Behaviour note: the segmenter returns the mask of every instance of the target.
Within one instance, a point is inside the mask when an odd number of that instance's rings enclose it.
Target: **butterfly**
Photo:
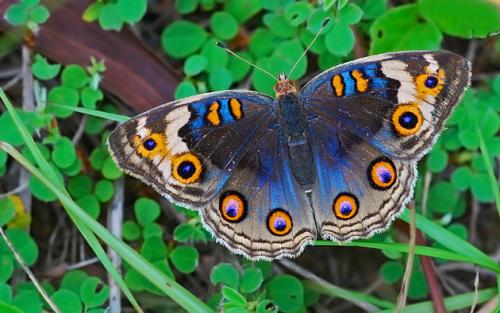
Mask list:
[[[417,175],[416,164],[435,142],[446,120],[470,83],[470,64],[466,59],[454,53],[442,51],[408,51],[370,56],[334,67],[313,78],[301,90],[282,73],[274,87],[276,99],[254,91],[230,90],[202,94],[167,103],[139,115],[118,126],[111,134],[108,142],[111,155],[121,169],[149,185],[173,203],[199,211],[202,223],[219,242],[234,252],[255,260],[297,256],[317,238],[329,239],[340,243],[359,238],[367,238],[388,228],[411,198]]]

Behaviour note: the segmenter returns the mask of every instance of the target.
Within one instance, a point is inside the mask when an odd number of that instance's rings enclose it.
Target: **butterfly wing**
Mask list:
[[[273,99],[255,92],[225,91],[192,97],[163,105],[142,114],[118,126],[109,136],[109,148],[114,159],[120,168],[151,186],[171,201],[200,211],[203,224],[223,244],[234,252],[242,254],[252,259],[271,259],[283,256],[297,256],[315,237],[315,226],[310,205],[306,196],[295,181],[288,162],[285,137],[275,118]]]
[[[214,199],[208,209],[201,212],[203,220],[218,240],[235,253],[243,254],[248,258],[255,260],[263,259],[269,260],[286,256],[294,257],[300,254],[306,245],[316,238],[316,229],[311,207],[305,193],[300,187],[293,176],[290,165],[286,145],[286,138],[279,127],[271,127],[242,159],[238,164],[233,174],[228,181],[219,197]]]
[[[353,134],[369,143],[386,154],[394,157],[411,159],[422,155],[429,150],[454,106],[458,102],[470,80],[470,63],[459,55],[449,52],[416,51],[412,52],[389,53],[364,58],[335,67],[313,78],[301,91],[302,98],[309,113],[334,124],[348,136]]]
[[[423,51],[384,54],[357,60],[334,68],[319,75],[308,83],[300,93],[310,121],[308,133],[316,164],[316,180],[311,192],[312,204],[318,228],[322,237],[342,241],[368,237],[378,231],[384,230],[397,215],[411,197],[416,177],[416,162],[432,147],[445,121],[469,84],[470,74],[470,65],[464,58],[449,52],[438,52]]]
[[[255,92],[239,91],[224,91],[195,96],[165,104],[143,113],[120,125],[111,134],[108,141],[110,151],[117,165],[127,173],[150,185],[172,202],[192,208],[205,208],[213,196],[219,192],[252,142],[261,136],[273,119],[272,98]]]

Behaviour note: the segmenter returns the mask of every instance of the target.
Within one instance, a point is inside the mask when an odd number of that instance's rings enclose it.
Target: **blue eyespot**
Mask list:
[[[438,83],[438,79],[437,78],[433,76],[429,76],[425,81],[425,86],[428,88],[434,88],[436,87]]]
[[[178,173],[182,178],[187,179],[189,178],[195,173],[196,169],[195,165],[192,162],[188,161],[184,161],[178,166],[177,171]]]
[[[150,151],[154,149],[156,147],[156,143],[153,139],[149,138],[147,139],[143,142],[143,146],[146,150]]]
[[[414,129],[418,122],[418,117],[412,112],[408,112],[410,111],[403,113],[399,118],[399,124],[406,129]]]
[[[279,218],[279,217],[275,219],[274,224],[274,229],[279,232],[284,231],[287,225],[286,226],[286,222],[284,218]]]
[[[353,209],[351,204],[347,201],[343,201],[340,206],[340,213],[344,215],[349,215],[352,211]]]

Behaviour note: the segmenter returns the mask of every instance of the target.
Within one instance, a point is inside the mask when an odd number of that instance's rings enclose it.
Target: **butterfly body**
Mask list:
[[[411,198],[416,177],[416,162],[429,150],[439,134],[445,121],[469,84],[470,64],[463,58],[450,52],[415,51],[384,54],[361,59],[332,68],[315,77],[300,90],[282,74],[275,86],[276,99],[251,91],[224,91],[199,95],[171,102],[144,113],[118,126],[109,139],[110,150],[117,164],[125,171],[147,183],[173,202],[199,211],[203,223],[218,241],[233,251],[252,259],[273,259],[285,256],[295,257],[317,237],[341,242],[368,237],[387,228]]]

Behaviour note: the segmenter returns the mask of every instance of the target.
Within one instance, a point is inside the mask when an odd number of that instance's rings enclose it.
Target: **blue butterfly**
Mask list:
[[[296,85],[281,73],[274,87],[276,98],[252,91],[229,90],[198,95],[161,105],[118,126],[109,137],[109,148],[117,164],[126,172],[153,187],[172,202],[199,211],[204,226],[226,247],[251,259],[269,259],[298,256],[307,245],[319,237],[343,243],[358,238],[366,238],[385,230],[402,210],[411,197],[417,174],[416,163],[431,147],[436,140],[447,118],[469,84],[470,64],[465,58],[449,52],[415,51],[383,54],[367,57],[332,68],[316,76],[299,91]]]

